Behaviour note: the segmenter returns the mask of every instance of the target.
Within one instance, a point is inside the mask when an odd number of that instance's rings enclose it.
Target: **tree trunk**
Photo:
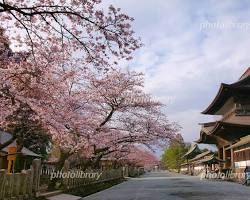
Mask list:
[[[21,134],[17,136],[16,145],[17,151],[15,163],[14,169],[15,173],[20,173],[24,168],[25,158],[22,153],[21,150],[22,152],[23,146],[23,134]]]
[[[56,174],[57,172],[62,170],[64,166],[65,161],[72,155],[68,152],[64,152],[62,149],[61,151],[60,158],[58,162],[56,163],[55,170]],[[51,190],[55,189],[56,185],[57,182],[60,181],[58,177],[54,178],[50,181],[50,182],[48,186],[48,189]]]
[[[91,163],[91,159],[86,159],[86,161],[84,162],[82,162],[81,169],[84,171],[89,168],[87,167],[90,167],[92,162]]]
[[[100,164],[101,158],[104,156],[100,155],[99,156],[98,155],[96,159],[94,159],[94,161],[92,163],[92,168],[95,169],[100,169]]]

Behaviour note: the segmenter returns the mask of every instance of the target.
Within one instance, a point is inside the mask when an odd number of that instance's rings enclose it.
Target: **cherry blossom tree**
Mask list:
[[[174,138],[179,130],[179,127],[174,123],[169,122],[166,116],[163,114],[162,109],[163,105],[159,102],[154,100],[150,95],[145,93],[143,90],[144,85],[143,74],[129,71],[122,72],[121,70],[110,70],[106,75],[98,78],[95,74],[89,74],[88,76],[89,82],[88,89],[96,95],[91,99],[92,107],[96,108],[94,114],[98,113],[97,117],[98,121],[97,126],[91,136],[90,136],[94,151],[93,156],[97,162],[105,155],[115,152],[120,152],[132,145],[141,144],[151,149],[155,146],[165,146],[169,139]]]
[[[73,99],[71,91],[73,86],[73,79],[78,77],[79,82],[81,77],[77,75],[84,72],[78,70],[78,74],[76,74],[77,71],[75,67],[75,60],[69,59],[65,59],[66,57],[60,57],[61,52],[55,52],[45,59],[42,55],[39,59],[39,63],[33,63],[29,56],[25,54],[12,53],[8,46],[8,41],[2,32],[2,40],[3,42],[1,46],[1,60],[3,63],[0,68],[0,94],[1,102],[0,107],[1,111],[0,122],[2,127],[6,127],[6,118],[11,115],[19,108],[21,104],[27,104],[34,112],[36,115],[32,116],[42,118],[44,125],[49,127],[47,123],[48,122],[58,127],[67,126],[66,122],[59,125],[60,120],[53,119],[62,117],[67,105],[69,106]],[[40,50],[40,54],[46,53],[42,47]],[[79,90],[74,90],[74,96],[78,92],[79,94]]]
[[[96,167],[103,156],[114,155],[124,156],[132,153],[138,144],[152,149],[156,146],[164,145],[175,136],[179,129],[174,123],[169,122],[162,110],[163,105],[144,92],[144,85],[143,74],[132,71],[123,71],[112,66],[120,59],[131,59],[132,52],[141,46],[140,41],[135,37],[131,27],[131,18],[112,6],[105,11],[101,9],[100,0],[63,0],[57,1],[51,0],[35,1],[21,0],[16,1],[0,0],[0,27],[0,50],[0,126],[4,128],[8,126],[7,118],[15,113],[21,105],[27,105],[32,111],[34,120],[38,120],[51,136],[54,143],[60,148],[61,154],[57,169],[61,169],[65,160],[76,153],[83,152],[86,160],[86,165]],[[10,43],[15,50],[19,48],[20,52],[13,52],[10,48]],[[148,154],[144,153],[148,159],[153,160]],[[133,155],[138,156],[141,152]],[[5,35],[3,29],[7,30]]]
[[[93,72],[84,73],[78,68],[74,68],[75,63],[70,62],[70,68],[54,67],[59,65],[55,62],[48,68],[40,64],[39,73],[32,73],[33,68],[24,61],[20,63],[14,64],[9,68],[5,68],[1,69],[2,81],[3,86],[1,90],[2,94],[1,109],[1,122],[4,127],[5,118],[16,110],[21,102],[30,106],[30,108],[36,112],[36,117],[40,118],[54,139],[59,145],[66,158],[72,154],[84,149],[92,160],[98,161],[105,155],[117,151],[121,151],[128,145],[140,143],[149,147],[165,143],[174,136],[177,130],[175,126],[167,120],[166,116],[161,111],[162,105],[143,92],[143,75],[135,72],[122,72],[119,70],[111,70],[104,75],[99,75]],[[38,75],[43,73],[43,77]]]
[[[138,145],[132,145],[128,146],[121,151],[117,151],[107,155],[108,156],[104,156],[104,160],[110,160],[114,162],[112,163],[119,163],[123,165],[127,165],[140,167],[151,168],[154,166],[159,164],[159,160],[153,152],[146,148]]]
[[[83,58],[83,65],[90,63],[100,67],[112,64],[118,59],[131,59],[131,53],[142,45],[135,36],[131,26],[132,18],[121,12],[121,8],[116,8],[112,5],[104,9],[100,0],[36,0],[32,1],[26,0],[18,0],[14,1],[8,0],[0,0],[0,25],[7,30],[10,37],[11,42],[16,48],[25,50],[32,53],[34,58],[41,57],[40,52],[41,46],[44,50],[53,52],[60,50],[66,52],[65,47],[70,46],[67,50],[76,53],[78,57]]]
[[[76,123],[83,125],[77,129],[83,129],[87,132],[86,127],[91,127],[89,117],[81,113],[89,113],[83,105],[82,107],[83,102],[79,103],[75,98],[86,97],[85,89],[78,86],[85,82],[82,75],[92,65],[100,67],[96,69],[106,68],[117,59],[130,59],[133,51],[141,46],[140,41],[135,37],[131,27],[132,18],[124,14],[118,9],[112,6],[103,11],[100,5],[101,1],[88,0],[86,1],[53,1],[49,0],[43,1],[25,1],[0,1],[0,12],[1,26],[7,30],[9,38],[1,37],[1,58],[1,90],[0,94],[1,98],[1,126],[6,126],[5,122],[6,117],[12,115],[15,110],[23,103],[28,105],[34,110],[38,117],[44,120],[44,124],[49,127],[53,136],[62,143],[71,141],[71,145],[63,145],[67,149],[71,149],[72,143],[76,150],[80,148],[73,133],[82,131],[75,129]],[[23,53],[13,53],[9,47],[10,42],[14,48],[22,49]],[[3,30],[1,27],[1,36],[3,36]],[[87,98],[80,98],[84,100],[88,101]]]
[[[1,26],[8,30],[9,39],[14,47],[25,51],[27,53],[13,53],[9,47],[9,42],[5,37],[1,37],[4,53],[1,52],[1,107],[1,126],[6,126],[5,122],[6,117],[11,115],[23,103],[29,105],[35,112],[39,118],[43,119],[45,126],[49,127],[51,133],[56,140],[63,144],[64,149],[70,149],[74,152],[71,147],[73,145],[78,150],[80,146],[79,138],[74,135],[82,132],[82,128],[85,132],[90,133],[93,129],[93,123],[90,117],[81,113],[92,113],[86,109],[94,109],[88,104],[83,107],[84,101],[88,101],[87,94],[84,87],[79,86],[85,82],[84,78],[81,74],[85,74],[88,67],[93,65],[101,67],[109,65],[109,60],[115,61],[117,59],[130,59],[133,51],[141,46],[139,40],[135,38],[130,24],[133,19],[126,15],[121,13],[120,9],[111,6],[104,12],[99,5],[102,1],[95,1],[91,0],[83,1],[55,1],[48,0],[44,1],[0,1],[0,10]],[[86,142],[86,138],[81,134],[81,140]],[[3,32],[1,28],[1,36],[3,36]],[[90,128],[89,132],[86,127]],[[80,98],[82,102],[78,102]]]
[[[88,161],[87,164],[92,163],[95,167],[102,157],[109,154],[114,153],[124,152],[132,146],[140,144],[152,148],[157,145],[165,145],[169,139],[174,137],[179,128],[174,124],[168,121],[166,116],[162,112],[163,105],[144,92],[144,85],[143,74],[130,71],[125,71],[111,68],[105,72],[99,73],[94,69],[89,68],[79,65],[78,58],[72,59],[71,55],[60,51],[47,52],[42,45],[36,49],[39,50],[40,55],[36,60],[40,62],[34,62],[33,58],[28,54],[18,54],[14,53],[8,54],[6,63],[0,67],[0,96],[1,100],[0,107],[1,111],[0,122],[2,127],[6,127],[6,117],[13,114],[22,103],[28,105],[35,113],[34,118],[38,118],[51,135],[54,142],[60,147],[61,153],[61,159],[59,163],[58,168],[62,167],[65,160],[73,154],[83,151],[85,156]],[[3,46],[4,52],[9,51],[8,44],[5,42]],[[67,47],[63,48],[67,52]],[[4,36],[2,41],[5,41]]]
[[[131,145],[138,144],[143,144],[150,148],[159,145],[166,145],[170,138],[174,137],[179,128],[174,124],[169,122],[161,110],[162,104],[153,100],[151,96],[143,92],[143,75],[139,73],[127,71],[123,72],[120,70],[110,70],[104,75],[100,75],[93,72],[85,73],[82,78],[76,72],[63,81],[59,80],[53,90],[54,99],[49,102],[53,102],[53,108],[50,104],[44,106],[44,102],[35,109],[41,113],[44,120],[53,134],[53,138],[58,142],[65,160],[71,155],[80,151],[84,151],[84,155],[92,166],[97,167],[102,157],[115,152],[125,152]],[[65,84],[59,91],[58,84]],[[54,89],[58,90],[59,94],[57,96]],[[74,82],[77,76],[79,82]],[[48,96],[52,97],[52,93]],[[75,88],[74,84],[78,85]]]
[[[159,163],[159,159],[151,152],[148,150],[136,147],[132,148],[128,155],[125,158],[128,160],[126,161],[136,166],[139,166],[147,168],[151,168]]]

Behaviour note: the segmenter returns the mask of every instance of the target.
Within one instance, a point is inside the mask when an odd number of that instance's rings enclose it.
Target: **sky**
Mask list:
[[[208,0],[181,0],[103,0],[106,5],[112,4],[116,7],[120,7],[122,11],[135,18],[133,25],[136,34],[141,37],[144,47],[137,51],[134,55],[134,59],[128,63],[123,63],[124,67],[144,72],[145,74],[145,84],[146,90],[167,105],[165,111],[170,120],[178,122],[182,127],[181,132],[186,142],[191,142],[199,138],[200,125],[197,123],[212,121],[218,119],[217,117],[201,115],[201,113],[211,102],[217,93],[221,83],[232,83],[238,80],[241,75],[250,65],[250,57],[249,53],[250,41],[250,1],[246,0],[236,1],[226,0],[222,1]]]

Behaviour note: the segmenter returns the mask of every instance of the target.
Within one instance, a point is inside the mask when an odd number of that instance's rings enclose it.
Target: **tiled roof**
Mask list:
[[[196,150],[198,146],[196,145],[198,144],[192,144],[192,145],[186,154],[185,153],[183,157],[186,157],[187,156]]]
[[[243,74],[240,78],[239,80],[245,79],[246,77],[250,76],[250,67],[248,67],[248,68]]]
[[[12,138],[12,135],[9,133],[5,132],[2,130],[0,130],[0,144],[2,144],[8,141]],[[41,156],[33,152],[25,147],[23,147],[21,151],[22,154],[28,156],[37,157],[41,157]],[[3,152],[6,152],[7,154],[8,150],[8,147],[11,146],[16,146],[16,139],[15,141],[11,143],[11,144],[6,147],[0,150]]]
[[[4,132],[4,131],[0,129],[0,144],[2,144],[8,141],[12,138],[12,135],[10,133]]]
[[[219,158],[214,156],[215,155],[211,155],[211,156],[205,158],[197,161],[197,162],[194,163],[197,164],[205,163],[213,161],[214,162],[219,162],[217,163],[221,162],[225,162],[225,161]]]
[[[197,155],[197,156],[190,160],[190,162],[198,160],[204,157],[205,156],[206,156],[212,152],[209,150],[207,151],[202,153]]]

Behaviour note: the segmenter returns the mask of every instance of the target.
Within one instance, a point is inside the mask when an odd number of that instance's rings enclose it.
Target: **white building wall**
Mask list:
[[[250,160],[245,160],[247,161],[241,161],[233,163],[235,164],[235,168],[245,168],[246,166],[250,166]]]

